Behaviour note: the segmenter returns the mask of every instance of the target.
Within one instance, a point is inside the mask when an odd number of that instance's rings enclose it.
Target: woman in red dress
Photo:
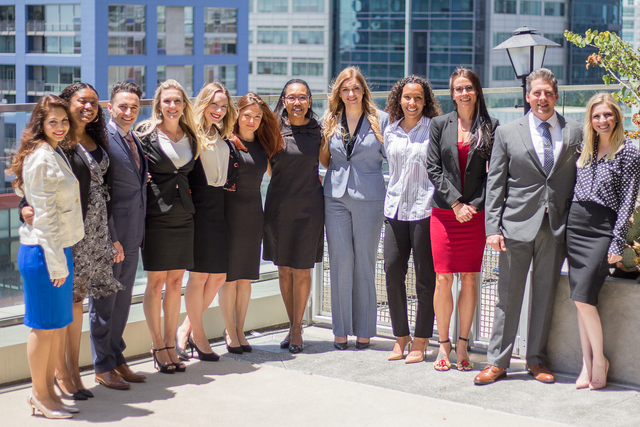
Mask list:
[[[491,151],[495,129],[499,122],[489,117],[483,96],[480,81],[476,73],[469,69],[459,68],[450,77],[450,88],[455,110],[447,115],[434,118],[432,122],[427,163],[429,178],[435,186],[435,193],[432,200],[431,231],[431,242],[436,274],[436,288],[434,298],[434,309],[438,330],[440,347],[434,366],[436,370],[445,371],[450,369],[449,354],[453,347],[448,337],[450,321],[453,310],[452,285],[454,273],[461,273],[461,288],[458,305],[460,324],[458,342],[462,341],[462,345],[456,345],[457,370],[470,370],[472,366],[467,352],[469,334],[477,304],[477,278],[481,267],[485,241],[484,214],[485,187],[487,171],[486,167]]]

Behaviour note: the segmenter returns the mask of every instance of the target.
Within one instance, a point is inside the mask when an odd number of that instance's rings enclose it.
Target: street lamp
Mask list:
[[[517,78],[522,79],[523,95],[525,115],[530,110],[530,106],[526,99],[526,78],[534,70],[542,67],[547,47],[559,47],[560,45],[536,33],[538,30],[524,26],[513,31],[513,36],[492,49],[494,50],[506,50],[508,54],[510,61]]]

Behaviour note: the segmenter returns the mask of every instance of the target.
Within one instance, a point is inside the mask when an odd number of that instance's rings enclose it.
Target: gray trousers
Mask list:
[[[533,242],[527,242],[505,239],[506,252],[500,252],[499,263],[498,300],[495,309],[493,328],[488,350],[487,358],[488,364],[508,369],[517,332],[529,267],[532,262],[532,291],[526,360],[528,365],[543,363],[547,363],[547,345],[556,289],[565,255],[565,244],[556,242],[552,234],[547,214]]]
[[[339,336],[355,335],[362,338],[369,338],[376,334],[377,304],[375,285],[375,267],[383,217],[383,200],[365,201],[352,199],[346,191],[341,199],[325,196],[325,222],[330,263],[332,321],[334,335]]]

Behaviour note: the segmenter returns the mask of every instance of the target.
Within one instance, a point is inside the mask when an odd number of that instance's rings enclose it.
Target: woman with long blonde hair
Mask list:
[[[574,195],[567,222],[567,248],[571,297],[577,306],[578,322],[583,358],[582,370],[576,382],[576,388],[599,389],[605,387],[609,363],[604,355],[602,325],[597,309],[598,295],[608,274],[609,264],[614,264],[622,259],[630,217],[636,204],[640,178],[640,155],[635,145],[624,137],[622,112],[614,98],[608,93],[597,93],[587,103],[583,136],[584,140],[581,154],[577,162],[577,178],[574,191]]]
[[[335,348],[341,350],[348,348],[347,335],[356,335],[356,349],[364,349],[370,345],[370,339],[376,332],[376,320],[377,306],[374,271],[383,217],[383,205],[385,194],[385,185],[382,170],[382,161],[385,154],[382,135],[389,119],[387,113],[377,109],[371,98],[371,94],[363,75],[357,67],[348,67],[341,72],[332,84],[332,88],[324,118],[324,132],[319,162],[327,169],[324,181],[325,209],[325,222],[330,262],[332,318]]]
[[[235,191],[225,193],[225,218],[227,222],[229,241],[229,265],[226,282],[219,290],[219,303],[226,326],[225,339],[227,350],[232,353],[239,354],[253,350],[244,335],[244,325],[251,294],[251,281],[259,278],[260,259],[264,220],[260,188],[264,174],[267,170],[269,159],[283,147],[282,137],[279,130],[277,118],[266,103],[256,93],[248,93],[239,100],[237,106],[238,118],[231,137],[238,155],[239,173]]]
[[[194,206],[191,198],[188,175],[193,169],[199,150],[193,111],[188,95],[177,81],[169,79],[159,85],[155,92],[151,118],[138,124],[136,131],[148,161],[150,177],[147,188],[147,212],[145,228],[145,243],[142,252],[143,265],[148,278],[143,305],[146,319],[152,338],[152,352],[157,369],[164,373],[184,372],[187,366],[178,359],[175,348],[175,333],[179,317],[182,282],[185,270],[194,267]],[[161,331],[161,311],[164,311],[164,337]],[[165,288],[164,299],[162,292]]]
[[[185,299],[187,315],[176,333],[176,350],[179,357],[184,360],[190,359],[185,349],[191,347],[191,356],[196,351],[199,359],[205,361],[217,361],[220,357],[211,350],[203,326],[202,315],[212,302],[220,287],[224,284],[228,267],[228,239],[227,228],[224,216],[224,192],[234,187],[238,172],[237,156],[228,138],[237,117],[229,92],[221,83],[210,83],[202,88],[195,101],[194,110],[200,149],[200,154],[189,176],[189,182],[192,200],[195,208],[194,221],[194,266],[189,271],[189,280],[186,286]]]

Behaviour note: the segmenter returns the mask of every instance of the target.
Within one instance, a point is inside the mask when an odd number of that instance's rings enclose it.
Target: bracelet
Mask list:
[[[455,204],[450,207],[453,209],[462,203],[459,201],[455,202],[457,203],[453,203]]]

